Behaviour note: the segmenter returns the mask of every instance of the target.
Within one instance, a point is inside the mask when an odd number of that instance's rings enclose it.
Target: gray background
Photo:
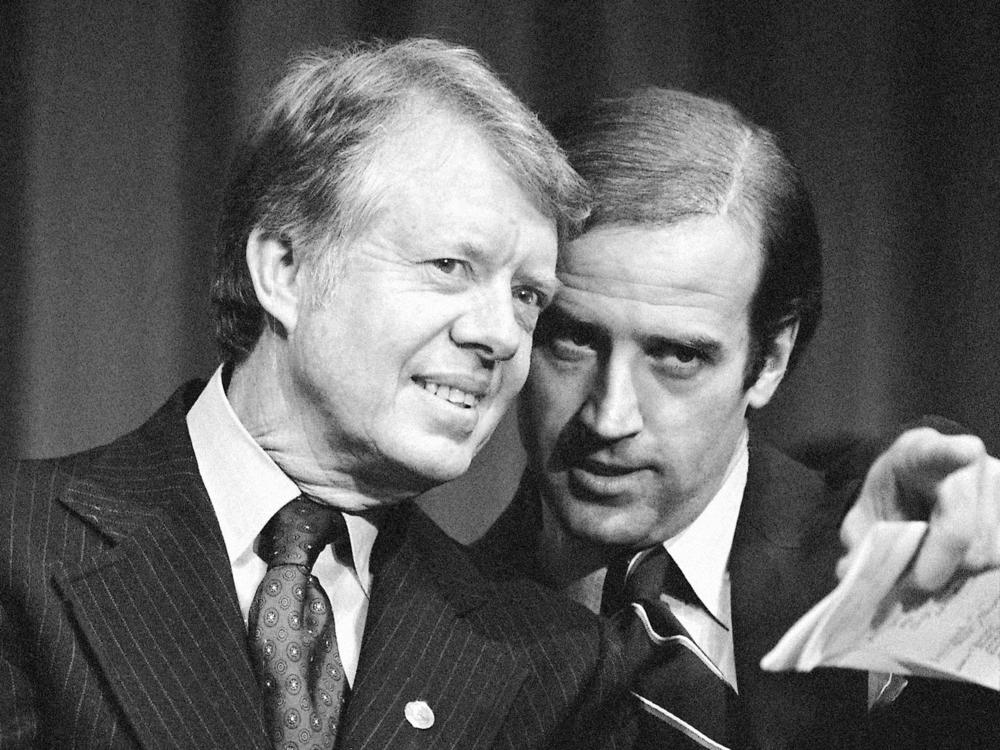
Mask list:
[[[992,3],[860,2],[637,0],[630,2],[317,2],[69,2],[17,0],[0,4],[0,135],[0,214],[2,225],[0,368],[5,394],[0,407],[0,443],[5,451],[42,457],[101,443],[142,422],[184,378],[209,375],[214,365],[205,291],[217,201],[231,151],[248,113],[285,58],[298,49],[359,38],[434,34],[478,48],[518,93],[548,120],[592,96],[623,91],[640,83],[676,85],[724,97],[776,131],[805,174],[815,199],[826,248],[826,318],[807,356],[758,425],[781,444],[844,429],[869,433],[923,412],[938,412],[967,423],[997,451],[1000,296],[1000,143],[1000,24]],[[508,499],[522,458],[509,420],[466,478],[423,501],[448,531],[463,540],[475,536]]]

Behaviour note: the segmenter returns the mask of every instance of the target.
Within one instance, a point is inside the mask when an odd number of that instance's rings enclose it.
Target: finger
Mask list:
[[[986,449],[981,439],[972,435],[944,435],[928,427],[908,430],[900,436],[886,453],[895,463],[897,479],[905,486],[912,487],[935,482],[960,469],[983,459],[986,454]]]
[[[1000,566],[1000,460],[988,456],[980,475],[980,480],[974,527],[975,536],[966,553],[963,565],[966,569],[977,570]]]
[[[927,591],[934,591],[943,587],[960,567],[968,546],[958,536],[946,534],[932,526],[928,531],[923,544],[917,554],[911,574],[911,580],[917,588]]]
[[[846,515],[840,527],[840,541],[845,549],[845,553],[838,562],[836,568],[836,574],[840,580],[846,575],[866,535],[878,519],[873,516],[870,503],[856,502]]]
[[[836,567],[836,575],[839,580],[843,580],[847,574],[856,556],[856,552],[851,552],[841,557],[838,561]]]
[[[980,438],[968,435],[956,436],[944,435],[928,427],[907,430],[882,454],[873,462],[867,474],[855,507],[864,505],[868,510],[868,525],[877,520],[925,520],[935,504],[937,485],[952,473],[976,461],[986,453]]]
[[[840,540],[843,546],[849,551],[861,543],[868,531],[877,520],[871,512],[869,504],[856,502],[845,516],[840,528]]]
[[[847,553],[837,563],[836,574],[841,578],[846,574],[861,543],[871,528],[880,520],[929,519],[930,529],[914,563],[913,574],[915,585],[933,590],[944,584],[959,567],[967,567],[978,559],[991,560],[997,557],[1000,531],[990,520],[1000,518],[1000,462],[986,455],[985,447],[979,438],[969,435],[944,435],[930,428],[917,428],[904,433],[873,464],[857,500],[841,524],[840,537]],[[982,474],[987,462],[992,462],[991,479],[984,481]]]
[[[967,556],[977,542],[980,516],[981,477],[986,463],[982,461],[952,473],[937,487],[936,498],[929,522],[929,528],[915,559],[911,575],[914,585],[923,590],[935,590],[944,586],[959,568],[964,566]]]

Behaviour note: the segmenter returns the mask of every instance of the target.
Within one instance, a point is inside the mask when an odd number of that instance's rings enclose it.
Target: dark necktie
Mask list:
[[[311,571],[318,555],[329,543],[347,539],[346,526],[341,513],[301,496],[283,507],[265,526],[260,536],[258,554],[269,565],[251,604],[249,615],[250,638],[255,667],[266,705],[265,719],[275,748],[319,748],[331,750],[335,742],[339,717],[348,689],[337,645],[333,615],[328,597]]]
[[[602,596],[602,613],[614,617],[625,639],[626,656],[632,676],[632,692],[639,704],[639,748],[673,747],[726,748],[726,713],[735,694],[717,668],[693,641],[659,594],[666,593],[677,599],[696,603],[697,599],[679,568],[663,547],[659,546],[613,564],[608,571]]]

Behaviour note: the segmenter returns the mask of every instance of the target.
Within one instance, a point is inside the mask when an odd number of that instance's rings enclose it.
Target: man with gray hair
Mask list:
[[[4,472],[0,509],[0,746],[15,747],[440,748],[615,747],[615,713],[602,706],[622,679],[622,654],[596,617],[528,581],[482,576],[463,551],[408,501],[418,493],[464,473],[527,375],[532,330],[554,290],[557,247],[585,213],[585,192],[552,138],[472,51],[424,39],[392,45],[360,46],[302,57],[278,84],[238,163],[226,194],[212,292],[223,363],[208,382],[188,382],[145,425],[108,445],[62,459],[20,462]]]
[[[755,437],[748,413],[766,405],[816,329],[821,306],[821,250],[810,201],[798,172],[768,133],[725,103],[679,91],[652,88],[603,102],[565,122],[558,134],[571,162],[592,189],[595,204],[582,234],[561,251],[557,274],[562,286],[536,328],[531,370],[520,404],[520,424],[529,464],[513,503],[478,545],[485,559],[500,559],[618,620],[628,641],[644,747],[773,748],[830,747],[996,747],[996,693],[942,683],[895,677],[829,669],[806,674],[764,672],[759,662],[791,625],[834,586],[839,557],[854,550],[876,519],[931,514],[931,526],[910,572],[917,588],[936,590],[957,570],[1000,565],[1000,469],[975,436],[943,435],[928,427],[905,432],[873,465],[858,496],[857,489],[873,449],[844,453],[835,469],[823,476]]]

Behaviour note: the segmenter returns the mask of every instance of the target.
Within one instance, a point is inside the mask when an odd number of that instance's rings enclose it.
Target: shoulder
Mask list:
[[[51,547],[51,554],[71,555],[79,551],[72,539],[84,546],[91,535],[77,513],[71,512],[60,499],[72,495],[83,498],[104,493],[109,488],[117,490],[145,480],[170,466],[186,464],[190,448],[184,417],[187,406],[204,385],[193,380],[184,386],[143,425],[109,443],[76,453],[55,458],[0,461],[0,543],[9,560],[15,559],[17,550],[36,555]]]
[[[833,528],[838,527],[860,484],[847,482],[815,467],[808,466],[768,443],[751,441],[748,477],[740,516],[741,526],[754,528],[780,547],[800,547],[817,533],[825,535]]]
[[[465,546],[452,539],[421,511],[413,507],[408,530],[417,542],[426,561],[441,582],[459,583],[465,590],[479,592],[482,606],[478,619],[486,629],[496,630],[496,637],[503,639],[507,628],[522,626],[536,633],[548,633],[554,636],[578,637],[583,633],[599,639],[601,620],[584,607],[530,578],[518,567],[484,554],[478,546]],[[497,617],[505,622],[499,626]]]
[[[384,587],[407,587],[412,601],[420,601],[418,608],[433,607],[435,624],[424,635],[445,627],[451,640],[461,635],[464,649],[499,655],[517,687],[506,715],[518,720],[506,729],[518,735],[514,746],[534,747],[560,737],[558,747],[614,747],[616,742],[592,739],[609,735],[616,737],[629,730],[624,724],[628,714],[622,710],[608,711],[625,693],[625,666],[620,642],[605,622],[575,602],[531,580],[491,566],[481,566],[470,549],[451,539],[414,505],[399,512],[406,520],[404,537],[386,561],[387,567],[377,567]],[[380,612],[384,605],[377,586],[370,606]]]
[[[839,536],[840,521],[853,496],[830,484],[822,472],[809,468],[771,445],[751,442],[748,478],[729,561],[732,589],[734,620],[740,619],[742,631],[771,632],[776,637],[785,631],[797,617],[835,585],[835,564],[842,551]]]
[[[398,557],[410,557],[411,567],[406,579],[424,587],[461,617],[477,636],[500,646],[518,661],[528,665],[536,672],[542,663],[545,669],[586,671],[596,669],[598,664],[609,656],[613,635],[603,621],[590,611],[560,594],[507,568],[482,564],[469,548],[450,538],[415,506],[407,509],[408,521],[406,546],[410,546],[411,552],[403,551]]]
[[[527,468],[521,478],[518,489],[511,501],[496,520],[479,539],[474,542],[470,548],[478,566],[492,575],[531,578],[536,578],[535,557],[539,542],[538,532],[542,525],[541,504],[536,480]]]
[[[16,528],[24,523],[40,520],[30,512],[33,508],[50,504],[61,495],[66,487],[77,479],[88,475],[95,460],[99,458],[107,446],[103,446],[78,453],[56,458],[40,459],[4,460],[0,466],[0,515],[10,518],[11,535],[17,534]]]
[[[26,612],[30,602],[49,601],[54,592],[49,577],[51,565],[80,559],[102,548],[102,540],[60,501],[68,489],[89,473],[91,465],[100,452],[94,450],[57,459],[27,460],[6,463],[0,470],[0,599],[7,603],[17,602],[18,611]],[[16,627],[24,627],[23,623],[17,623]]]
[[[773,488],[782,492],[792,492],[798,494],[822,493],[827,487],[828,481],[821,465],[813,464],[808,465],[771,443],[752,439],[749,445],[748,491],[760,491]]]
[[[189,443],[185,418],[186,413],[205,385],[205,381],[193,380],[182,385],[143,424],[107,443],[63,456],[39,459],[21,459],[5,458],[0,461],[0,476],[4,493],[51,494],[73,478],[112,472],[117,468],[124,468],[131,458],[165,451],[172,447],[172,443]]]

